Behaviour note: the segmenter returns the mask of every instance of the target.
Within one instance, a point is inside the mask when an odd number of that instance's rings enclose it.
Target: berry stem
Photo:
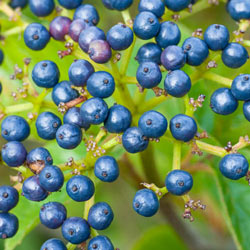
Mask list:
[[[130,13],[128,9],[121,11],[121,14],[126,25],[130,26],[130,21],[132,20],[131,17]]]
[[[106,151],[110,150],[116,146],[116,145],[121,144],[121,138],[118,136],[116,136],[114,137],[105,143],[101,146],[103,150],[104,149]]]
[[[228,78],[221,76],[215,73],[211,72],[207,71],[209,72],[204,73],[203,76],[204,79],[210,80],[223,85],[230,88],[231,86],[232,80]]]
[[[181,152],[182,144],[181,142],[176,140],[174,143],[173,148],[173,155],[172,170],[176,169],[180,169],[181,167]]]
[[[158,97],[154,97],[152,98],[143,105],[140,105],[139,109],[139,113],[143,113],[149,110],[154,108],[165,101],[166,101],[166,100],[169,96],[162,95]]]
[[[124,84],[137,84],[138,82],[136,78],[136,77],[129,76],[125,76],[121,78],[120,82]]]
[[[30,102],[28,102],[26,103],[18,104],[14,105],[6,106],[4,110],[4,113],[7,114],[16,113],[25,111],[32,110],[34,106],[34,104]]]
[[[194,110],[193,106],[190,104],[190,100],[188,95],[187,93],[184,97],[185,109],[185,114],[191,117],[193,116]]]
[[[201,150],[207,153],[221,157],[224,157],[227,153],[225,149],[221,147],[217,146],[214,146],[210,144],[197,140],[195,141],[197,142],[195,142],[199,148]]]

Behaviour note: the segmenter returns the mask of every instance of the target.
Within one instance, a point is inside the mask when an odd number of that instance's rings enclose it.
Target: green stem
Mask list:
[[[197,139],[196,144],[200,150],[205,152],[216,156],[223,157],[227,154],[227,152],[224,148],[217,146],[212,145],[198,140]]]
[[[194,110],[193,106],[189,103],[190,100],[188,94],[187,94],[182,98],[184,98],[185,108],[185,114],[191,117],[193,116]]]
[[[7,106],[5,107],[4,111],[6,114],[15,113],[21,112],[29,110],[32,110],[34,106],[34,104],[29,102],[27,103],[25,103],[13,105]]]
[[[121,143],[121,139],[117,136],[115,136],[115,137],[108,141],[106,143],[101,146],[103,150],[104,149],[106,151],[110,150],[116,146],[117,145]]]
[[[162,95],[162,96],[152,98],[148,101],[142,105],[140,106],[138,111],[139,113],[143,113],[151,109],[152,109],[165,101],[166,101],[166,100],[169,96]]]
[[[172,170],[179,169],[181,168],[181,152],[182,144],[181,142],[176,140],[174,143],[173,150],[173,155]]]
[[[127,25],[131,23],[128,23],[132,20],[128,9],[127,9],[123,11],[121,11],[121,12],[123,19],[125,23],[126,25],[127,23]]]
[[[210,71],[209,71],[205,73],[204,73],[202,77],[208,80],[210,80],[218,83],[230,88],[231,86],[232,80],[228,78],[224,77]]]
[[[121,78],[120,82],[124,84],[137,84],[138,82],[136,78],[137,77],[125,76]]]

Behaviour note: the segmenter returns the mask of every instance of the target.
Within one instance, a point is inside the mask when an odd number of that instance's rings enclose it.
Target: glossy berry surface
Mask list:
[[[13,141],[9,142],[4,145],[3,145],[1,153],[2,153],[2,160],[10,167],[17,167],[23,165],[26,159],[27,153],[26,149],[25,148],[21,142],[16,141]]]
[[[23,8],[27,5],[28,1],[29,0],[11,0],[10,5],[11,7],[15,9],[16,8],[21,7],[19,8]]]
[[[195,135],[197,132],[197,125],[195,121],[192,117],[183,114],[179,114],[175,116],[170,120],[170,130],[172,134],[173,137],[177,140],[187,142],[193,139]]]
[[[114,247],[112,243],[108,237],[101,235],[99,235],[95,237],[90,240],[88,244],[88,248],[86,249],[91,250],[96,250],[94,249],[103,250],[114,250]]]
[[[186,55],[182,49],[183,48],[173,45],[171,46],[170,46],[165,49],[164,50],[161,55],[161,62],[164,67],[168,70],[174,70],[182,68],[185,65],[186,61]]]
[[[36,127],[38,135],[43,139],[47,140],[51,140],[56,138],[56,132],[61,125],[61,121],[60,118],[53,113],[49,112],[42,112],[37,118],[36,123]]]
[[[237,100],[241,100],[245,101],[250,100],[250,75],[248,74],[242,74],[238,76],[233,80],[231,87],[231,92],[233,95]]]
[[[230,36],[228,29],[223,25],[217,24],[211,24],[206,30],[204,34],[204,40],[209,48],[210,49],[214,51],[221,50],[222,50],[227,46],[229,42]]]
[[[237,180],[243,177],[247,174],[249,166],[247,159],[242,155],[237,153],[235,154],[229,154],[223,157],[220,162],[219,165],[220,173],[221,171],[222,175],[228,178],[233,180]]]
[[[160,113],[156,111],[152,110],[145,112],[140,118],[138,124],[138,126],[142,131],[145,136],[149,138],[158,138],[164,135],[167,129],[168,123],[166,118]]]
[[[14,214],[6,213],[0,213],[0,238],[3,239],[10,238],[14,236],[17,232],[19,225],[18,219]]]
[[[71,199],[72,199],[75,201],[80,202],[89,200],[93,195],[95,191],[95,187],[93,182],[89,177],[81,175],[79,175],[71,177],[66,186],[66,190]]]
[[[147,189],[143,189],[138,191],[137,191],[133,200],[133,209],[139,214],[145,217],[150,217],[156,214],[159,208],[159,202],[157,197],[154,191]]]
[[[50,239],[43,243],[43,245],[42,245],[40,250],[45,250],[43,249],[50,250],[67,250],[66,246],[65,245],[60,239],[53,238],[51,239]]]
[[[162,23],[161,23],[159,32],[155,38],[157,43],[161,48],[165,48],[171,45],[177,45],[179,42],[181,38],[181,33],[179,28],[178,25],[171,21],[167,21]]]
[[[26,139],[30,134],[30,127],[27,121],[22,117],[14,115],[9,115],[11,116],[7,116],[2,122],[1,127],[1,134],[4,139],[8,141],[22,141]]]
[[[59,16],[57,17],[56,17],[51,21],[49,29],[51,36],[56,40],[60,41],[64,41],[65,39],[65,35],[67,35],[69,31],[69,26],[70,28],[71,20],[67,17],[63,16]]]
[[[93,97],[106,98],[111,96],[115,90],[115,81],[113,77],[110,73],[103,71],[99,71],[94,73],[88,78],[87,83],[87,89],[88,91]]]
[[[218,114],[223,115],[227,115],[232,113],[236,110],[238,106],[238,102],[236,98],[233,95],[230,89],[228,88],[219,88],[213,93],[210,99],[210,106],[213,111]]]
[[[80,41],[79,40],[79,37],[82,30],[86,29],[86,28],[90,25],[83,20],[81,19],[77,19],[72,21],[69,27],[69,29],[68,33],[71,38],[76,42]]]
[[[60,227],[66,219],[67,217],[67,211],[64,205],[58,202],[49,202],[45,204],[41,206],[41,207],[39,215],[41,223],[45,226],[51,229],[56,229]]]
[[[237,43],[229,43],[222,53],[222,60],[224,64],[228,67],[233,68],[238,68],[244,65],[246,62],[248,58],[248,53],[247,51],[241,44]]]
[[[114,9],[120,11],[124,10],[130,7],[133,2],[133,0],[102,0],[103,4],[108,8],[110,9]]]
[[[16,206],[19,200],[19,195],[18,191],[14,188],[10,186],[2,185],[4,186],[0,186],[0,211],[3,212],[7,212]]]
[[[121,105],[114,105],[109,109],[107,118],[104,123],[105,127],[109,133],[121,133],[123,132],[130,127],[132,120],[132,115],[130,111],[125,107]]]
[[[83,4],[85,5],[80,5],[75,11],[73,19],[81,19],[85,21],[85,22],[90,24],[91,25],[97,25],[99,21],[99,15],[96,9],[93,5],[87,4]]]
[[[100,98],[93,98],[89,99],[82,104],[80,113],[83,120],[90,124],[100,124],[105,121],[106,118],[108,114],[108,107],[105,101],[104,101]]]
[[[250,120],[250,101],[248,101],[244,103],[243,108],[243,113],[245,117],[249,122]]]
[[[138,7],[138,11],[140,12],[147,11],[151,12],[157,16],[157,17],[161,17],[164,13],[165,9],[164,3],[160,0],[153,0],[155,1],[149,0],[140,0]]]
[[[46,166],[45,166],[39,175],[39,178],[40,186],[46,190],[50,192],[52,192],[59,191],[63,185],[64,181],[64,177],[63,173],[59,167],[52,165],[48,165]]]
[[[227,10],[232,18],[237,21],[241,20],[242,19],[249,19],[250,17],[250,1],[248,0],[229,0],[227,4]]]
[[[59,4],[65,8],[68,9],[74,9],[80,6],[82,2],[82,0],[58,0]]]
[[[139,84],[144,88],[151,88],[155,87],[160,83],[162,78],[162,74],[158,64],[157,64],[153,62],[143,62],[145,63],[141,63],[138,68],[136,74],[136,78]]]
[[[144,40],[147,40],[152,38],[157,35],[158,32],[160,28],[160,24],[156,16],[152,13],[148,11],[142,11],[144,12],[140,12],[136,17],[134,21],[133,28],[135,35],[140,38]]]
[[[33,13],[35,15],[39,17],[43,17],[47,16],[51,14],[55,7],[55,5],[54,0],[42,0],[44,1],[36,0],[29,0],[29,5],[30,9]]]
[[[89,238],[90,234],[90,228],[88,223],[86,220],[79,217],[70,217],[63,223],[62,228],[62,234],[64,238],[68,241],[73,244],[79,244],[85,241]]]
[[[47,149],[42,147],[38,147],[31,150],[27,155],[27,159],[26,159],[28,164],[30,164],[38,162],[42,162],[46,165],[52,165],[53,163],[53,159],[50,153]]]
[[[104,182],[112,182],[116,180],[119,176],[119,167],[114,157],[110,156],[103,156],[99,158],[98,158],[96,162],[95,163],[94,170],[95,176],[99,179]]]
[[[148,140],[148,139],[143,133],[141,129],[136,127],[131,127],[126,130],[122,136],[122,142],[123,146],[127,152],[132,153],[136,153],[144,151],[148,146],[149,141]]]
[[[180,11],[188,7],[191,1],[189,0],[164,0],[164,2],[167,8],[173,11]]]
[[[90,226],[97,230],[103,230],[109,227],[113,220],[114,216],[113,212],[110,206],[105,202],[98,202],[91,207],[88,214],[88,222]]]
[[[43,60],[43,61],[38,62],[34,67],[32,71],[32,78],[36,85],[40,87],[47,88],[53,88],[58,82],[60,77],[60,73],[57,65],[52,61],[47,60]]]
[[[191,190],[193,185],[193,179],[191,175],[187,172],[182,170],[172,170],[167,176],[165,182],[168,192],[172,193],[171,194],[180,196],[185,194]]]
[[[190,78],[184,71],[180,70],[175,70],[170,72],[166,75],[166,77],[164,83],[164,88],[166,92],[172,96],[177,97],[182,97],[188,93],[191,88],[191,82]]]

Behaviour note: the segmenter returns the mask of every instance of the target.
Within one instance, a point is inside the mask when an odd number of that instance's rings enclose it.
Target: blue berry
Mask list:
[[[233,80],[231,87],[231,91],[233,95],[237,100],[241,100],[245,101],[250,100],[250,75],[248,74],[242,74],[238,76]]]
[[[245,117],[249,122],[250,120],[250,101],[248,101],[244,103],[243,108],[243,113]]]
[[[75,60],[71,65],[68,72],[69,78],[73,85],[80,87],[82,87],[87,84],[86,83],[89,77],[95,72],[94,68],[88,61],[84,60]]]
[[[15,215],[8,213],[0,213],[0,238],[4,239],[13,237],[17,232],[19,225],[18,219]]]
[[[0,49],[0,66],[3,62],[4,58],[4,54],[2,49]]]
[[[62,226],[62,233],[64,238],[68,241],[73,244],[78,244],[82,243],[88,239],[90,235],[90,228],[88,223],[85,219],[78,217],[71,217],[67,219],[66,219]]]
[[[124,24],[118,24],[114,26],[107,32],[107,41],[110,45],[113,50],[126,50],[132,44],[134,37],[133,32],[129,27]]]
[[[61,240],[55,238],[51,238],[53,239],[50,239],[43,243],[43,245],[42,245],[40,250],[67,250],[66,246],[65,245]]]
[[[72,83],[68,81],[63,81],[59,83],[53,88],[52,94],[52,98],[55,104],[58,105],[61,103],[66,103],[77,98],[79,95],[78,91],[72,88]]]
[[[56,138],[56,132],[61,125],[61,121],[59,117],[54,114],[50,112],[42,112],[37,118],[36,123],[36,127],[38,135],[43,139],[47,140],[51,140]]]
[[[247,51],[241,44],[237,43],[229,43],[222,53],[222,60],[225,65],[231,68],[238,68],[245,64],[248,58],[248,53]]]
[[[58,82],[60,77],[60,73],[58,67],[54,62],[48,60],[44,60],[39,62],[34,66],[34,67],[32,71],[32,78],[36,85],[40,87],[47,88],[53,88]]]
[[[178,114],[171,119],[170,124],[170,130],[172,134],[173,137],[177,140],[187,142],[193,139],[195,135],[197,132],[197,125],[194,119],[193,118],[183,114]]]
[[[180,196],[185,194],[191,190],[193,185],[193,180],[192,176],[188,172],[181,170],[173,170],[168,174],[166,178],[165,183],[167,189],[171,194]]]
[[[109,9],[114,9],[120,11],[124,10],[128,8],[132,5],[133,1],[134,0],[102,0],[103,4]]]
[[[151,62],[145,62],[140,64],[137,70],[136,77],[137,80],[140,85],[144,88],[151,88],[155,87],[161,82],[162,78],[162,74],[160,68],[157,63]]]
[[[86,130],[91,126],[84,120],[83,120],[80,114],[80,108],[78,107],[72,107],[74,108],[70,108],[65,114],[63,120],[64,124],[70,124],[79,126],[79,127],[84,129]]]
[[[157,43],[161,48],[165,48],[171,45],[177,45],[179,42],[181,38],[181,33],[179,28],[178,25],[171,21],[167,21],[162,23],[161,24],[159,32],[155,38]]]
[[[162,51],[160,47],[156,44],[151,42],[146,44],[142,45],[138,51],[135,59],[138,60],[138,61],[140,64],[144,62],[153,62],[157,64],[161,64],[161,55]]]
[[[168,123],[166,118],[160,113],[156,111],[152,110],[145,112],[140,118],[138,124],[138,126],[142,131],[145,136],[149,138],[158,138],[164,135],[167,129]]]
[[[173,11],[180,11],[188,7],[191,2],[190,0],[164,0],[165,4],[167,7],[169,9]]]
[[[95,163],[94,170],[95,176],[104,182],[114,182],[119,176],[119,167],[114,157],[110,156],[103,156],[99,158],[98,158],[96,162]]]
[[[146,40],[150,39],[157,35],[158,32],[160,28],[160,24],[156,16],[152,13],[147,11],[143,11],[138,14],[134,20],[133,29],[137,37],[142,38],[140,39]]]
[[[75,11],[73,20],[74,19],[81,19],[85,21],[87,23],[89,23],[93,25],[97,25],[99,21],[99,15],[96,9],[93,5],[87,4],[83,4],[85,5],[80,5]]]
[[[243,177],[247,174],[249,166],[247,159],[242,155],[237,153],[235,154],[229,154],[223,157],[220,162],[219,164],[219,168],[223,176],[233,180],[237,180]]]
[[[27,152],[23,144],[17,141],[12,141],[2,146],[2,159],[8,166],[13,167],[17,167],[23,165],[26,159],[27,153]]]
[[[26,46],[33,50],[42,50],[46,46],[50,39],[50,35],[46,28],[41,24],[37,23],[30,23],[26,28],[23,35]]]
[[[88,250],[97,250],[95,249],[102,250],[114,250],[114,247],[112,243],[108,237],[100,235],[99,235],[95,237],[90,240],[88,244]]]
[[[20,7],[18,8],[23,8],[27,5],[28,1],[29,0],[11,0],[10,5],[13,9],[17,8]]]
[[[66,188],[67,194],[75,201],[80,202],[89,200],[93,195],[95,191],[95,187],[93,182],[89,177],[81,175],[77,175],[70,178],[70,179],[67,183]]]
[[[126,130],[122,136],[122,142],[123,146],[127,152],[132,153],[136,153],[144,151],[148,146],[149,141],[147,137],[145,136],[140,128],[135,127],[131,127]]]
[[[92,41],[97,40],[105,40],[106,38],[104,31],[97,27],[93,26],[91,26],[81,31],[78,42],[80,47],[84,52],[88,53],[89,49],[89,46]]]
[[[52,165],[48,165],[46,166],[45,166],[39,175],[39,178],[40,186],[44,189],[50,192],[52,192],[59,191],[63,185],[64,181],[64,177],[63,173],[59,167]]]
[[[164,13],[165,11],[165,7],[162,1],[160,0],[140,0],[138,7],[139,12],[147,11],[151,12],[157,16],[157,17],[161,17]]]
[[[48,195],[48,193],[45,189],[41,187],[39,180],[39,176],[31,176],[24,181],[22,188],[22,195],[24,195],[26,199],[33,201],[37,201],[38,202],[46,199]]]
[[[182,48],[179,47],[174,45],[170,45],[172,46],[169,46],[162,52],[161,57],[161,62],[164,67],[168,70],[174,70],[182,68],[185,65],[186,61],[186,55],[182,49]]]
[[[42,0],[44,1],[38,0],[29,0],[29,5],[30,9],[33,13],[34,14],[39,17],[43,17],[47,16],[51,14],[55,7],[55,5],[54,0]]]
[[[41,161],[42,162],[46,165],[52,165],[53,163],[53,159],[50,153],[47,149],[42,147],[38,147],[38,148],[33,149],[28,153],[27,158],[27,163],[28,165],[34,163]]]
[[[91,207],[88,214],[88,222],[90,226],[97,230],[103,230],[109,227],[112,221],[113,221],[114,215],[112,210],[110,206],[105,202],[98,202]]]
[[[113,77],[110,73],[103,71],[99,71],[94,73],[88,78],[87,83],[87,89],[88,91],[93,97],[106,98],[111,96],[115,90],[115,82]]]
[[[82,2],[82,0],[58,0],[59,4],[65,8],[68,9],[74,9],[80,6]]]
[[[198,66],[202,64],[205,61],[209,54],[209,50],[207,45],[204,41],[199,38],[194,37],[190,37],[185,40],[182,46],[183,49],[187,56],[187,63],[190,65],[194,66]]]
[[[210,106],[213,111],[218,114],[223,115],[227,115],[232,113],[236,110],[238,106],[238,102],[236,98],[233,96],[231,90],[228,88],[219,88],[213,93],[210,99]]]
[[[105,127],[109,133],[121,133],[123,132],[130,127],[132,120],[132,116],[130,111],[125,107],[121,105],[114,105],[109,109],[108,116],[104,123]]]
[[[52,37],[56,40],[61,41],[65,41],[65,35],[67,35],[69,31],[69,28],[71,24],[71,20],[67,17],[63,16],[57,16],[59,17],[55,17],[50,23],[50,25],[49,30]]]
[[[146,217],[150,217],[156,214],[159,208],[159,202],[157,197],[154,191],[147,189],[143,189],[138,191],[137,191],[133,200],[133,209],[139,214]]]
[[[71,38],[76,42],[80,41],[79,40],[79,38],[81,31],[85,29],[89,26],[84,20],[80,19],[75,19],[77,20],[73,20],[70,25],[68,33]]]
[[[60,203],[56,202],[48,202],[41,207],[39,215],[41,223],[47,227],[51,229],[56,229],[62,226],[67,217],[67,211],[64,205]]]
[[[81,142],[82,140],[82,132],[80,127],[76,125],[72,124],[65,124],[60,127],[59,128],[56,133],[56,139],[59,146],[65,149],[72,149],[76,148]]]
[[[172,96],[177,97],[182,97],[188,93],[191,88],[191,82],[190,78],[184,71],[180,70],[175,70],[170,72],[166,75],[166,77],[164,83],[164,88],[166,92]]]
[[[0,95],[2,92],[2,83],[0,81]]]
[[[250,17],[250,1],[248,0],[231,0],[227,2],[227,10],[232,18],[237,21],[241,20],[242,19],[249,19]]]
[[[8,141],[22,141],[26,139],[30,134],[30,127],[26,120],[22,117],[14,115],[9,115],[11,116],[7,116],[3,121],[1,125],[1,134],[4,139]]]
[[[10,186],[0,186],[0,211],[3,212],[7,212],[16,206],[19,200],[19,195],[18,191],[14,188]]]
[[[209,48],[210,49],[214,51],[222,50],[227,46],[229,42],[230,36],[228,29],[223,25],[217,24],[211,24],[206,30],[204,34],[204,40]]]
[[[80,113],[83,120],[88,123],[90,124],[94,124],[95,125],[100,124],[105,121],[106,118],[108,114],[108,107],[105,101],[100,98],[93,98],[89,99],[82,104]]]

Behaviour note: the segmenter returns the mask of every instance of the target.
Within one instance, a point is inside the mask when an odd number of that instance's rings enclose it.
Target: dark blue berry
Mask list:
[[[244,103],[243,108],[243,113],[245,117],[249,122],[250,120],[250,101],[248,101]]]
[[[43,245],[42,245],[40,250],[67,250],[66,246],[65,245],[60,239],[59,239],[54,238],[50,239],[43,243]]]
[[[26,28],[24,32],[24,41],[27,47],[28,47],[33,50],[42,50],[46,46],[50,39],[50,35],[48,31],[42,24],[36,23],[30,23]]]
[[[33,149],[28,153],[27,157],[27,161],[28,165],[34,163],[41,161],[46,165],[52,165],[53,163],[53,159],[50,153],[47,149],[42,147],[38,147],[38,148]]]
[[[13,237],[17,232],[19,225],[18,219],[15,215],[8,213],[0,213],[0,238],[4,239]]]
[[[137,80],[140,85],[144,88],[151,88],[155,87],[160,83],[162,78],[162,74],[160,68],[157,63],[151,62],[145,62],[140,64],[137,70],[136,77]]]
[[[250,100],[250,75],[248,74],[242,74],[238,76],[233,80],[231,87],[231,92],[233,95],[237,100],[241,100],[245,101]]]
[[[164,88],[166,92],[172,96],[177,97],[182,97],[188,93],[191,88],[191,82],[190,78],[184,71],[180,70],[175,70],[170,72],[166,75],[166,77],[164,83]]]
[[[95,249],[102,250],[114,250],[114,247],[112,243],[108,237],[100,235],[99,235],[95,237],[90,240],[88,244],[88,250],[97,250]]]
[[[122,142],[124,149],[130,153],[136,153],[144,151],[148,146],[149,141],[147,137],[145,136],[140,128],[135,127],[131,127],[126,130],[122,136]]]
[[[88,223],[85,219],[78,217],[68,217],[70,218],[66,219],[62,226],[62,234],[64,238],[68,241],[73,244],[79,244],[85,241],[89,238],[90,234],[90,227]]]
[[[222,60],[225,65],[231,68],[238,68],[245,64],[248,58],[248,53],[247,51],[241,44],[237,43],[229,43],[222,53]]]
[[[147,11],[151,12],[157,16],[157,17],[161,17],[164,13],[165,11],[165,7],[162,1],[160,0],[140,0],[138,7],[139,12]]]
[[[50,25],[49,30],[52,37],[56,40],[61,41],[65,41],[65,35],[67,35],[69,31],[69,28],[71,24],[71,20],[67,17],[63,16],[57,16],[59,17],[55,17],[50,23]]]
[[[222,115],[227,115],[232,113],[236,110],[238,106],[238,102],[237,100],[232,94],[231,90],[228,88],[219,88],[213,93],[210,99],[210,106],[215,113]]]
[[[237,153],[235,154],[229,154],[223,157],[220,162],[219,164],[219,168],[222,174],[226,177],[233,180],[237,180],[243,177],[247,174],[249,166],[247,159],[242,155]]]
[[[1,65],[4,59],[4,54],[2,49],[0,49],[0,65]]]
[[[86,28],[90,25],[83,20],[81,19],[75,19],[77,20],[73,20],[70,25],[68,33],[71,38],[76,42],[80,41],[79,40],[79,37],[82,30],[86,29]]]
[[[26,159],[27,153],[27,152],[23,144],[17,141],[12,141],[2,146],[2,159],[8,166],[13,167],[17,167],[23,165]]]
[[[134,0],[102,0],[102,1],[105,6],[106,7],[110,9],[114,9],[120,11],[124,10],[128,8],[132,5],[133,1]]]
[[[190,65],[194,66],[198,66],[202,64],[205,61],[209,54],[209,50],[207,45],[204,41],[199,38],[195,37],[190,37],[185,40],[182,46],[183,49],[187,56],[187,63]]]
[[[81,175],[77,175],[70,178],[70,179],[67,183],[66,188],[67,194],[75,201],[80,202],[89,200],[93,195],[95,191],[95,187],[93,182],[89,177]]]
[[[44,60],[37,63],[34,67],[32,71],[32,78],[36,85],[40,87],[47,88],[53,88],[58,82],[60,77],[60,73],[57,65],[53,62],[48,60]]]
[[[185,65],[186,61],[186,55],[182,49],[183,48],[173,45],[164,49],[164,50],[161,55],[161,62],[164,67],[168,70],[174,70],[182,68]]]
[[[97,230],[103,230],[109,227],[112,221],[113,221],[114,215],[112,210],[110,206],[105,202],[98,202],[91,207],[88,214],[88,222],[90,225],[92,227]]]
[[[3,121],[1,125],[1,134],[4,139],[8,141],[22,141],[26,139],[30,134],[30,127],[26,120],[22,117],[14,115],[9,115],[11,116],[7,116]]]
[[[97,25],[99,21],[99,15],[96,9],[93,5],[87,4],[83,4],[85,5],[80,5],[75,11],[73,20],[74,19],[81,19],[85,21],[87,23],[89,23],[93,25]]]
[[[67,211],[64,205],[60,203],[56,202],[48,202],[41,207],[39,215],[41,223],[47,227],[51,229],[56,229],[62,226],[67,217]]]
[[[36,127],[38,135],[43,139],[47,140],[51,140],[56,138],[56,132],[61,125],[61,121],[59,117],[54,114],[50,112],[42,112],[37,118],[36,123]]]
[[[204,40],[209,48],[210,49],[214,51],[223,50],[228,44],[230,37],[230,35],[228,30],[224,25],[216,24],[211,24],[206,30],[204,34]]]
[[[164,0],[165,4],[167,7],[169,9],[173,11],[180,11],[188,7],[191,2],[191,0]]]
[[[38,0],[29,0],[29,5],[30,9],[33,13],[35,15],[39,17],[43,17],[47,16],[51,14],[55,7],[55,5],[54,0],[42,0],[44,1]]]
[[[108,116],[104,123],[106,129],[111,133],[121,133],[123,132],[130,127],[132,120],[132,116],[130,111],[125,107],[121,105],[113,105],[109,110]]]
[[[13,9],[17,8],[20,7],[18,8],[23,8],[27,5],[28,1],[29,0],[11,0],[10,5]]]
[[[114,157],[110,156],[103,156],[99,158],[98,158],[96,162],[95,163],[94,170],[95,176],[104,182],[112,182],[116,180],[119,176],[119,167]]]
[[[82,0],[58,0],[59,4],[65,8],[68,9],[74,9],[80,6],[82,2]]]
[[[107,41],[110,45],[113,50],[125,50],[132,44],[134,37],[133,32],[129,27],[124,24],[118,24],[114,26],[107,32]]]
[[[156,214],[159,208],[159,202],[157,197],[154,191],[147,189],[143,189],[138,191],[137,191],[133,200],[133,209],[139,214],[146,217],[150,217]]]
[[[3,212],[7,212],[16,206],[19,200],[19,195],[18,191],[14,188],[10,186],[0,186],[0,211]]]
[[[180,196],[183,195],[191,190],[193,185],[193,180],[192,176],[188,172],[181,170],[173,170],[168,174],[166,178],[165,183],[167,189],[171,194]]]
[[[161,24],[159,32],[155,38],[157,43],[160,47],[165,48],[171,45],[177,45],[179,42],[181,38],[181,33],[179,28],[178,25],[171,21],[167,21],[162,23]]]
[[[2,92],[2,83],[0,81],[0,95]]]
[[[133,29],[137,37],[142,38],[140,39],[146,40],[150,39],[157,35],[158,32],[160,28],[160,24],[156,16],[152,13],[147,11],[143,11],[138,14],[134,20]]]
[[[170,130],[172,134],[173,137],[177,140],[187,142],[193,139],[195,135],[197,132],[197,125],[194,119],[193,118],[183,114],[178,114],[171,119],[170,124]]]
[[[232,18],[237,21],[241,20],[242,19],[250,19],[250,1],[248,0],[229,0],[227,4],[227,10]]]

